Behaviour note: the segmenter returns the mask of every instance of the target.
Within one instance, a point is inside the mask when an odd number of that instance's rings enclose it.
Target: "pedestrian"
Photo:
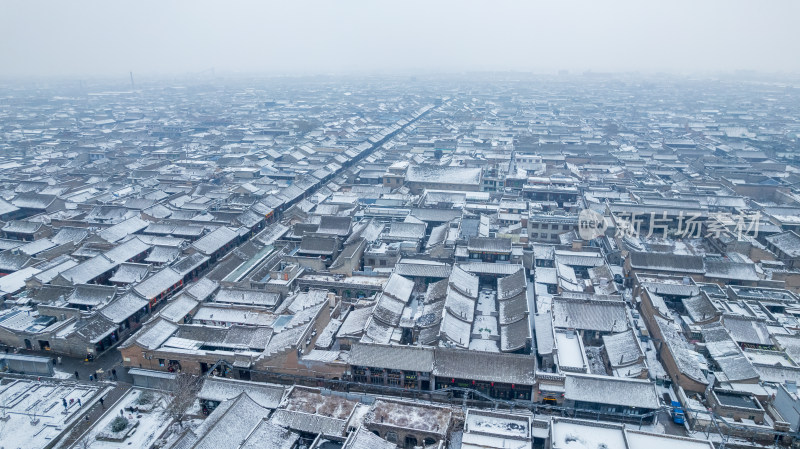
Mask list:
[[[79,407],[82,407],[81,399],[79,397],[77,400]]]
[[[78,371],[75,371],[74,376],[75,374],[75,379],[78,380],[79,380],[79,375]]]
[[[59,356],[57,358],[57,363],[58,365],[62,365],[62,358],[63,357]]]
[[[104,399],[101,397],[99,400],[100,403],[102,408],[104,408]]]
[[[117,380],[117,376],[116,369],[112,368],[111,372],[113,381],[114,380]]]
[[[88,413],[85,417],[85,421],[88,422],[89,422],[89,418]]]
[[[91,383],[94,379],[93,380],[93,375],[90,374],[89,379]]]
[[[120,415],[123,416],[124,416],[124,409],[120,409]]]
[[[65,413],[68,408],[68,404],[67,403],[66,398],[62,398],[62,403],[65,409]]]

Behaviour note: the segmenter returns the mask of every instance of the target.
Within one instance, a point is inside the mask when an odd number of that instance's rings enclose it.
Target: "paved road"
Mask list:
[[[125,383],[117,385],[103,397],[105,405],[101,406],[99,402],[94,403],[90,408],[89,412],[83,417],[79,419],[62,441],[60,447],[64,448],[68,448],[77,442],[87,429],[94,425],[107,410],[111,406],[128,391],[131,387]],[[87,421],[85,417],[89,418]]]
[[[89,375],[95,376],[97,370],[102,369],[104,374],[102,380],[111,380],[112,369],[116,371],[118,381],[131,384],[133,379],[127,374],[127,369],[123,368],[122,363],[121,355],[116,348],[113,348],[91,362],[87,362],[82,359],[62,356],[60,365],[55,366],[56,371],[67,373],[71,379],[75,379],[75,372],[78,372],[78,380],[83,381],[89,381]],[[21,350],[20,353],[55,358],[57,355],[44,351]]]
[[[686,431],[684,426],[674,423],[670,414],[668,411],[663,410],[658,413],[658,422],[664,426],[664,430],[665,434],[677,436],[687,436]]]

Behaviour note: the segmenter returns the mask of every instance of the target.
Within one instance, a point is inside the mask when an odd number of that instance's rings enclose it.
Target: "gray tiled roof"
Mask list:
[[[704,273],[705,270],[702,257],[698,256],[662,253],[636,252],[632,252],[629,254],[631,267],[635,269],[640,269],[657,270],[669,272],[688,273]]]
[[[553,314],[555,327],[598,331],[605,332],[620,332],[628,329],[628,324],[625,303],[620,301],[611,301],[587,299],[553,298]]]
[[[554,339],[552,318],[550,312],[538,314],[534,317],[537,352],[541,355],[547,355],[552,353],[554,348]]]
[[[426,372],[432,372],[434,363],[434,352],[433,348],[413,346],[389,345],[362,343],[354,343],[351,348],[349,360],[350,365],[411,371]]]
[[[536,365],[535,358],[527,355],[507,354],[444,348],[436,348],[434,372],[435,376],[486,381],[491,381],[529,385],[533,385]]]
[[[656,409],[660,406],[658,394],[655,385],[651,381],[627,379],[605,376],[567,374],[565,384],[565,399],[600,404],[615,405],[648,409]]]
[[[492,252],[499,253],[506,253],[511,252],[511,248],[512,244],[511,239],[505,238],[494,238],[474,237],[469,239],[467,246],[470,251]]]
[[[500,347],[502,351],[507,352],[515,351],[524,348],[531,339],[531,330],[528,320],[519,320],[510,324],[500,326],[500,333],[501,341]]]

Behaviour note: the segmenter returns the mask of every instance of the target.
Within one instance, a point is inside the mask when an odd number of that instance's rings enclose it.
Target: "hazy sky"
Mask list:
[[[1,0],[0,5],[0,77],[39,76],[126,76],[131,69],[136,74],[181,74],[199,72],[214,66],[216,73],[246,72],[272,74],[331,73],[454,72],[468,70],[516,70],[541,72],[558,70],[707,72],[745,69],[767,72],[800,72],[800,0],[668,0],[508,1],[408,1],[318,1],[286,0],[281,2],[217,1],[69,1]]]

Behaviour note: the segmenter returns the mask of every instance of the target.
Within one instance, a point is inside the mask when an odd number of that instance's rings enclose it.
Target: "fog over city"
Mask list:
[[[795,1],[613,1],[524,2],[520,1],[411,1],[397,2],[347,1],[258,2],[158,1],[124,2],[86,1],[4,1],[0,9],[0,77],[126,76],[130,72],[145,74],[189,74],[215,68],[217,73],[311,74],[460,72],[465,71],[622,71],[704,73],[724,71],[795,72],[800,70],[800,28],[796,25],[800,4]]]

